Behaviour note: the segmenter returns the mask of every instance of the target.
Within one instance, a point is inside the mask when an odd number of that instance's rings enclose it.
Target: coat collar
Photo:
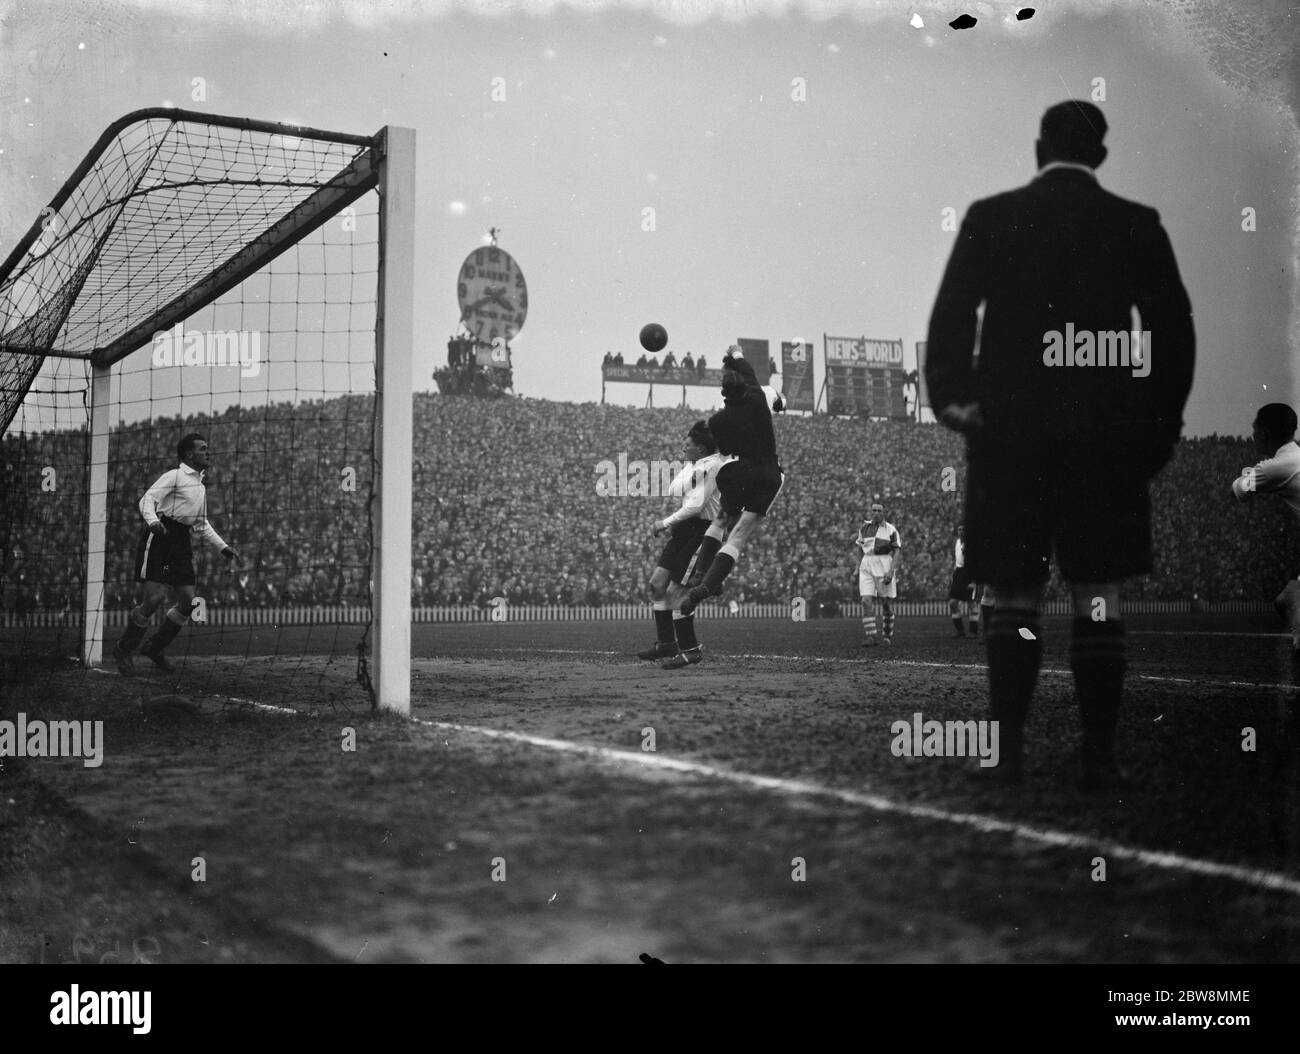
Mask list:
[[[1053,161],[1039,169],[1034,179],[1041,178],[1053,172],[1081,172],[1096,182],[1096,174],[1094,169],[1085,164],[1061,161]]]

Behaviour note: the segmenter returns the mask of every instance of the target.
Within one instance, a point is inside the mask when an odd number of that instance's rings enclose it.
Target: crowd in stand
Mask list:
[[[601,604],[640,601],[662,541],[650,538],[649,528],[680,499],[660,492],[663,464],[679,458],[683,435],[702,413],[684,409],[637,409],[514,398],[491,400],[420,394],[416,396],[412,600],[417,605],[483,604],[498,596],[517,604]],[[370,573],[370,402],[352,397],[224,413],[206,421],[159,420],[115,431],[111,442],[107,556],[107,604],[119,608],[130,604],[140,494],[175,461],[175,441],[191,428],[208,435],[214,456],[208,485],[212,525],[241,552],[241,564],[228,571],[214,553],[199,554],[200,591],[214,603],[255,605],[365,603]],[[783,603],[796,596],[827,603],[856,598],[858,552],[852,542],[873,498],[881,500],[904,543],[900,598],[945,598],[965,479],[962,441],[935,425],[782,415],[774,421],[786,482],[767,527],[748,548],[728,583],[728,599]],[[1248,440],[1216,436],[1184,441],[1152,490],[1156,573],[1129,583],[1126,595],[1145,598],[1218,600],[1272,598],[1286,576],[1300,570],[1300,533],[1279,501],[1237,505],[1228,486],[1242,467],[1256,461]],[[4,438],[0,463],[3,606],[9,611],[80,609],[85,545],[86,438],[84,431]]]

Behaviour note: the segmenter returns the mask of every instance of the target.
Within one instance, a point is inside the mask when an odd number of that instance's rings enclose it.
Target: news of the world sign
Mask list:
[[[872,340],[861,337],[836,337],[826,336],[825,341],[825,352],[828,365],[859,365],[898,368],[903,367],[903,342],[899,340]]]

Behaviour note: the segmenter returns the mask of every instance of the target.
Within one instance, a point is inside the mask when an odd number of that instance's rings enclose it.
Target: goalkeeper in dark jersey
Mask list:
[[[751,367],[734,344],[723,359],[722,388],[725,407],[709,419],[709,428],[720,453],[737,457],[718,470],[717,481],[721,509],[705,534],[696,557],[696,577],[701,580],[689,590],[679,609],[683,615],[690,615],[704,598],[721,594],[724,581],[731,572],[743,548],[756,533],[785,480],[777,457],[774,431],[768,398]]]

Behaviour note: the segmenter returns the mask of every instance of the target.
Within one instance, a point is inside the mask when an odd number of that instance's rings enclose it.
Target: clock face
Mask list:
[[[458,297],[462,322],[478,341],[496,346],[499,340],[508,345],[522,327],[527,313],[528,297],[524,278],[517,264],[505,250],[495,246],[485,246],[472,251],[462,265],[458,278]]]

